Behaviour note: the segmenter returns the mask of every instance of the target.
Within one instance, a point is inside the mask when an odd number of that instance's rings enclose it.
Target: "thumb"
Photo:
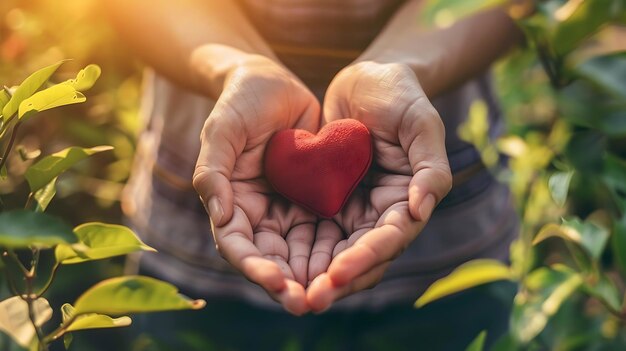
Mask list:
[[[322,112],[322,125],[325,125],[335,120],[354,117],[350,113],[349,108],[346,103],[346,99],[341,88],[333,84],[332,83],[326,92],[324,98]]]
[[[407,152],[413,175],[409,185],[409,209],[412,217],[418,221],[427,221],[438,203],[448,194],[452,186],[452,177],[445,148],[445,130],[439,116],[435,113],[432,117],[426,118],[427,122],[422,124],[421,128],[415,129],[414,135]]]
[[[213,225],[219,227],[229,222],[233,214],[233,191],[231,181],[232,174],[238,154],[237,150],[242,150],[243,146],[237,144],[245,142],[245,137],[236,136],[236,130],[242,131],[246,129],[231,128],[232,120],[211,113],[204,126],[201,135],[201,146],[193,178],[193,185],[210,217]]]
[[[449,169],[446,171],[442,169],[430,168],[425,168],[418,171],[412,178],[409,184],[409,207],[411,215],[416,221],[427,221],[432,213],[435,207],[447,194],[451,187]]]

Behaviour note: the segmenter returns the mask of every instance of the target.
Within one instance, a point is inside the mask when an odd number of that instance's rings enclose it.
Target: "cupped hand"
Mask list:
[[[316,133],[320,125],[320,104],[309,90],[285,68],[271,60],[260,56],[252,56],[229,73],[224,82],[224,88],[201,132],[201,148],[192,182],[211,218],[215,243],[222,256],[250,280],[264,288],[268,294],[293,314],[301,314],[308,311],[305,292],[310,254],[315,232],[316,217],[300,207],[291,204],[273,191],[263,177],[263,155],[267,142],[276,131],[291,128],[303,129]]]
[[[423,228],[437,203],[450,191],[452,180],[445,149],[445,129],[440,117],[425,95],[413,71],[407,66],[400,64],[383,64],[372,62],[363,62],[345,68],[333,80],[326,93],[323,115],[326,123],[337,119],[352,118],[359,120],[367,126],[373,138],[374,161],[367,175],[351,196],[341,212],[332,219],[323,221],[318,224],[308,270],[310,284],[307,290],[308,305],[314,311],[325,310],[336,300],[377,284],[392,260],[401,254]]]

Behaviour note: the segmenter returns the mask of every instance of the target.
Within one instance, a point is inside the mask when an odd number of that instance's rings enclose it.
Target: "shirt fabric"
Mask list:
[[[160,253],[143,255],[140,262],[143,268],[189,291],[208,298],[237,297],[268,308],[280,308],[261,288],[249,282],[218,254],[215,248],[207,215],[191,184],[191,180],[200,146],[199,136],[202,127],[214,104],[210,99],[183,89],[153,72],[147,72],[141,112],[145,127],[138,141],[137,154],[132,175],[124,194],[123,208],[129,223],[146,243],[156,248]],[[518,231],[518,221],[506,186],[498,183],[488,171],[483,169],[461,185],[455,186],[434,212],[428,224],[402,255],[392,263],[381,282],[375,287],[350,296],[337,303],[334,308],[362,308],[377,309],[394,304],[412,302],[435,280],[442,277],[463,262],[477,258],[508,259],[508,248]],[[321,100],[329,78],[356,57],[376,36],[404,1],[392,0],[239,0],[242,8],[285,65],[298,75]],[[476,148],[458,138],[457,130],[467,117],[470,106],[475,100],[483,100],[487,104],[492,138],[500,134],[502,123],[488,74],[484,74],[432,101],[443,120],[446,128],[446,148],[453,174],[481,162]]]

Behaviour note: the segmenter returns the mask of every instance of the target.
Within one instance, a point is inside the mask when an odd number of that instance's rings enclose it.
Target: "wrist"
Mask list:
[[[272,59],[262,55],[249,53],[229,46],[218,44],[207,44],[194,50],[190,59],[190,78],[194,87],[203,94],[215,99],[219,98],[230,75],[238,69],[255,66],[277,64],[279,64]]]
[[[364,55],[349,66],[362,66],[366,69],[367,65],[376,64],[395,68],[398,71],[411,71],[416,77],[426,96],[430,99],[432,94],[436,89],[433,79],[439,69],[439,56],[435,53],[424,53],[420,55],[410,56],[400,50],[396,50],[390,48],[384,51],[379,52],[374,55]]]
[[[373,59],[369,60],[367,59],[363,60],[359,59],[342,70],[338,75],[340,77],[349,77],[347,78],[357,80],[363,77],[369,77],[364,81],[376,81],[380,80],[381,76],[394,75],[406,76],[408,75],[413,76],[416,82],[421,89],[425,91],[419,72],[427,72],[425,66],[416,65],[400,60]]]

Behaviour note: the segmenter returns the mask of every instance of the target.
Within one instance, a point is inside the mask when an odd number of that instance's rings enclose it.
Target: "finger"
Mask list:
[[[320,115],[320,107],[319,103],[314,96],[310,92],[308,96],[310,100],[303,112],[295,115],[299,117],[298,118],[293,126],[289,128],[293,128],[306,130],[312,133],[317,133],[320,127],[321,120]]]
[[[309,308],[314,312],[318,313],[328,309],[334,302],[342,298],[355,293],[359,291],[374,287],[382,278],[389,264],[389,262],[379,265],[362,275],[358,277],[348,284],[340,286],[335,285],[333,281],[328,274],[322,274],[315,279],[308,288],[306,297]]]
[[[357,230],[353,233],[346,239],[339,242],[335,247],[332,253],[332,257],[334,258],[349,247],[353,245],[356,241],[366,233],[372,229],[373,228],[365,228]]]
[[[331,122],[335,120],[346,118],[351,118],[349,109],[346,105],[346,101],[341,92],[336,86],[332,89],[328,89],[324,98],[324,101],[322,113],[323,117],[322,120],[322,124],[326,124]]]
[[[315,279],[318,275],[326,271],[331,261],[334,248],[343,237],[342,231],[333,221],[327,220],[322,220],[318,225],[316,230],[315,239],[311,252],[308,270],[308,283]]]
[[[391,207],[383,213],[376,228],[367,232],[353,244],[335,257],[328,268],[328,273],[334,284],[338,286],[345,285],[366,272],[383,263],[390,261],[402,253],[423,227],[425,223],[414,221],[408,213],[406,200]]]
[[[276,293],[282,291],[286,285],[284,273],[276,263],[263,257],[260,251],[253,243],[253,235],[251,226],[245,213],[237,205],[234,209],[232,220],[222,227],[215,227],[213,232],[217,248],[220,253],[224,258],[244,275],[249,280],[261,286],[270,293]]]
[[[451,177],[449,168],[440,167],[440,169],[432,168],[420,169],[412,178],[409,187],[409,207],[411,216],[416,220],[425,222],[429,219],[436,206],[447,194],[450,190],[451,186]]]
[[[416,107],[407,110],[402,122],[403,127],[399,133],[399,139],[408,156],[413,175],[409,185],[409,207],[411,216],[417,221],[427,221],[435,207],[447,194],[452,186],[452,178],[445,148],[445,129],[442,121],[435,109],[428,103],[412,105]]]
[[[306,287],[308,280],[308,276],[309,258],[311,254],[315,233],[315,225],[311,223],[306,223],[295,226],[291,229],[287,235],[285,240],[288,247],[289,265],[290,266],[296,281]]]
[[[201,135],[201,146],[193,178],[193,185],[200,197],[214,225],[218,227],[223,225],[231,219],[233,212],[233,191],[230,181],[237,157],[242,153],[246,142],[245,128],[237,125],[237,118],[223,111],[228,109],[217,105],[205,123]]]
[[[256,232],[254,236],[253,242],[263,257],[277,264],[286,278],[294,280],[295,278],[294,274],[288,262],[289,250],[288,246],[283,237],[277,233],[269,232]]]
[[[300,283],[287,279],[285,288],[281,292],[272,294],[270,295],[274,300],[278,302],[290,313],[297,316],[307,313],[310,309],[307,302],[305,288]]]

